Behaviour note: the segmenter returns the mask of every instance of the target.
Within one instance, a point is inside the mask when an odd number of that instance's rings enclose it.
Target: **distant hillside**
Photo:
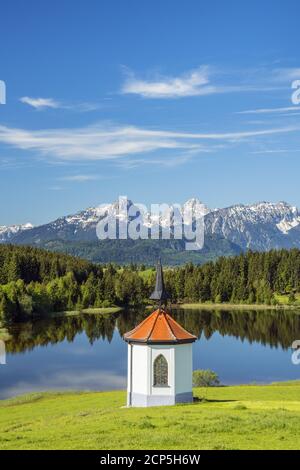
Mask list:
[[[26,283],[35,282],[47,282],[63,276],[70,272],[73,273],[77,281],[82,282],[86,280],[90,274],[98,274],[102,269],[85,260],[62,253],[52,253],[45,250],[28,246],[8,245],[0,245],[0,285],[20,279]]]
[[[163,264],[170,266],[180,265],[189,262],[200,264],[217,259],[220,256],[232,256],[241,253],[242,249],[237,245],[223,238],[212,236],[206,236],[204,247],[201,251],[186,251],[184,247],[184,241],[180,240],[111,240],[88,242],[72,242],[60,240],[54,240],[45,242],[39,245],[47,250],[65,253],[83,258],[96,263],[107,263],[111,262],[119,264],[127,264],[132,263],[149,265],[153,266],[159,257],[161,257]]]
[[[47,315],[51,312],[56,312],[113,306],[140,306],[147,303],[154,284],[154,271],[143,266],[131,265],[123,268],[110,264],[103,267],[78,258],[29,247],[21,246],[1,245],[0,250],[0,321],[5,323],[29,319],[36,315]],[[265,252],[250,252],[231,257],[220,257],[216,262],[208,262],[200,266],[189,263],[183,266],[165,269],[165,281],[170,300],[174,303],[183,302],[201,302],[257,304],[277,305],[284,302],[292,306],[299,306],[300,280],[300,250],[295,249]]]

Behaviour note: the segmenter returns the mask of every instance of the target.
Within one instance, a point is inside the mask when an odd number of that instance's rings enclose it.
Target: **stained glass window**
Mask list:
[[[161,354],[157,356],[154,362],[154,372],[153,377],[154,375],[153,385],[156,386],[168,386],[168,364],[166,358]]]

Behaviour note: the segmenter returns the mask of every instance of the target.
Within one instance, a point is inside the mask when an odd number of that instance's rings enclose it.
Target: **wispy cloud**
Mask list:
[[[300,152],[300,149],[266,149],[262,150],[253,151],[250,153],[257,154],[283,154],[296,153]]]
[[[71,110],[81,112],[88,112],[97,110],[104,106],[103,104],[94,102],[86,102],[70,103],[59,101],[55,99],[51,98],[35,98],[26,96],[20,98],[20,102],[21,102],[30,106],[37,110],[48,109],[46,108]]]
[[[259,80],[253,81],[253,77],[247,82],[243,80],[238,72],[227,70],[221,71],[207,65],[195,69],[178,76],[160,76],[148,79],[143,79],[137,78],[133,72],[125,68],[125,71],[127,76],[121,90],[122,94],[135,94],[147,98],[154,98],[167,99],[228,93],[242,92],[271,91],[278,89],[270,79],[268,84],[265,80]]]
[[[293,80],[300,80],[300,68],[298,67],[284,67],[280,68],[272,69],[270,77],[273,81],[286,83],[290,84]]]
[[[100,179],[100,177],[96,175],[81,174],[78,174],[74,175],[69,175],[61,177],[60,180],[64,181],[77,182],[84,182],[96,180]]]
[[[63,187],[56,185],[48,187],[49,190],[54,191],[59,191],[63,190]]]
[[[160,151],[160,158],[164,159],[165,153],[178,156],[178,149],[181,155],[185,152],[207,152],[216,142],[227,143],[238,142],[253,138],[294,132],[300,130],[299,126],[290,126],[244,131],[213,133],[195,133],[146,129],[133,126],[115,126],[105,123],[81,128],[34,130],[30,130],[11,128],[4,126],[0,126],[0,142],[12,146],[17,149],[34,151],[39,155],[58,161],[117,160],[134,156],[138,159],[143,159],[145,155],[155,152]]]
[[[36,109],[54,108],[58,108],[62,105],[57,101],[51,98],[34,98],[26,96],[20,98],[21,102],[30,106]]]
[[[289,107],[269,108],[263,108],[248,110],[240,111],[236,113],[238,114],[276,114],[300,111],[300,107],[298,106],[291,106]]]
[[[162,77],[156,80],[143,80],[136,78],[132,72],[128,72],[128,76],[122,88],[122,93],[137,94],[147,98],[174,98],[209,94],[215,92],[214,87],[209,85],[208,71],[208,67],[202,67],[200,68],[189,72],[181,76],[175,77]]]

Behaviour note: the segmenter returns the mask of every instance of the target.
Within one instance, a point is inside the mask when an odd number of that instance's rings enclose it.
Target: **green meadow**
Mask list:
[[[7,400],[0,401],[0,449],[97,449],[101,450],[124,449],[286,449],[300,449],[300,381],[268,385],[249,385],[193,389],[196,400],[193,404],[165,407],[141,408],[132,409],[124,407],[126,396],[125,391],[99,392],[36,393]]]

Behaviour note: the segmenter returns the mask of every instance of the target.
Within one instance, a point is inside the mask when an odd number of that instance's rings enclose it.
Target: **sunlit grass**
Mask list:
[[[274,294],[274,296],[277,301],[277,305],[257,304],[248,304],[246,303],[242,304],[228,303],[230,302],[218,303],[211,302],[185,303],[179,304],[178,307],[185,309],[205,309],[212,310],[216,309],[229,310],[273,310],[285,308],[286,309],[290,309],[299,310],[300,304],[300,297],[297,293],[296,297],[296,301],[292,305],[288,301],[288,296],[284,295]]]
[[[277,301],[278,302],[283,305],[289,305],[289,294],[281,294],[275,293],[274,296]],[[300,294],[298,293],[295,294],[295,299],[296,299],[294,303],[292,304],[300,306]]]
[[[123,407],[125,400],[125,392],[39,393],[2,401],[0,405],[0,449],[7,449],[300,449],[299,425],[300,415],[300,381],[266,386],[242,386],[194,389],[194,395],[200,400],[192,404],[169,407],[135,408],[130,409]]]
[[[108,314],[117,313],[123,310],[122,309],[121,307],[98,307],[96,308],[87,308],[79,310],[75,310],[56,312],[51,312],[47,314],[47,317],[66,317],[77,316],[83,314]]]

